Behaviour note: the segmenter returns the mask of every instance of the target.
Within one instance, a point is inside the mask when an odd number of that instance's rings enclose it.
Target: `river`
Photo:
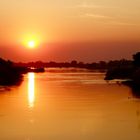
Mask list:
[[[76,70],[78,71],[59,69],[52,69],[42,73],[29,73],[24,75],[24,79],[20,86],[10,87],[0,87],[0,140],[140,140],[140,99],[134,97],[130,88],[114,81],[108,83],[102,79],[104,79],[104,73],[96,72],[82,71]]]

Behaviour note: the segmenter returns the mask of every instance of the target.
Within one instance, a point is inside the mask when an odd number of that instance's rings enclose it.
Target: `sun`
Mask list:
[[[42,39],[41,39],[40,35],[33,34],[29,34],[27,33],[20,38],[22,38],[21,41],[22,46],[27,48],[30,49],[36,49],[41,46]]]
[[[36,46],[36,44],[34,40],[32,40],[28,42],[28,47],[31,48],[35,48]]]

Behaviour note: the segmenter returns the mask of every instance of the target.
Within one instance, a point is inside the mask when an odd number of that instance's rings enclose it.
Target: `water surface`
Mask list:
[[[29,73],[24,76],[24,80],[20,86],[16,87],[8,88],[0,87],[0,140],[140,140],[140,100],[133,97],[131,89],[115,82],[108,83],[102,79],[104,79],[104,74],[96,72],[78,71],[77,72],[69,71],[67,72],[61,69],[57,71],[51,70],[44,73],[39,74]]]

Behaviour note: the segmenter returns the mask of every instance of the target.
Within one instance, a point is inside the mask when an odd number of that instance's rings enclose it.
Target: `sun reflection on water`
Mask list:
[[[33,108],[34,107],[35,95],[35,81],[34,83],[35,74],[33,73],[28,73],[28,98],[29,108]]]

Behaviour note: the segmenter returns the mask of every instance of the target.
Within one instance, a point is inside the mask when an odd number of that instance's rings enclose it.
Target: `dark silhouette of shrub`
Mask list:
[[[124,61],[123,64],[124,65],[117,65],[119,66],[112,68],[114,69],[108,69],[107,73],[106,74],[105,80],[121,79],[130,79],[126,81],[125,80],[124,84],[130,87],[131,87],[133,94],[136,97],[140,97],[140,52],[139,52],[135,54],[134,53],[133,58],[132,65],[129,66],[125,65]]]
[[[14,63],[13,62],[8,60],[9,61],[3,60],[5,59],[0,58],[0,85],[14,85],[19,84],[22,80],[22,74],[19,68],[14,66]]]
[[[137,53],[133,55],[133,62],[134,66],[139,67],[140,67],[140,52]]]

